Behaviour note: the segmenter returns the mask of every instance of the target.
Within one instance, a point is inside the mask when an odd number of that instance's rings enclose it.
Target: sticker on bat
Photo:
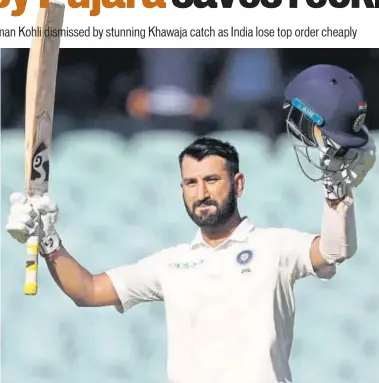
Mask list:
[[[34,154],[32,162],[31,179],[32,184],[40,184],[49,181],[49,151],[45,144],[41,143],[37,148]]]

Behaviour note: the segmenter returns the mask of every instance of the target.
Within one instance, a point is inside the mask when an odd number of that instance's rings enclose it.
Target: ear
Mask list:
[[[237,199],[238,198],[242,196],[244,190],[245,182],[245,177],[243,173],[237,173],[234,177],[234,186]]]

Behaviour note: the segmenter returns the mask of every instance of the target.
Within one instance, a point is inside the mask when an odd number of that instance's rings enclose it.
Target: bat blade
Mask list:
[[[39,10],[36,26],[41,33],[32,39],[28,62],[26,86],[25,111],[25,189],[29,196],[42,195],[48,191],[50,168],[50,159],[52,136],[52,131],[55,97],[56,81],[60,44],[60,34],[55,38],[51,32],[62,28],[63,24],[65,7],[63,3],[51,0],[48,8]],[[28,295],[36,295],[38,288],[37,282],[38,260],[38,232],[36,235],[30,238],[27,243],[26,270],[24,293]]]

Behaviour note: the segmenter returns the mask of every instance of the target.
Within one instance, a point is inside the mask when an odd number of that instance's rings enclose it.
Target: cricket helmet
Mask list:
[[[299,73],[287,86],[285,92],[284,110],[287,131],[292,141],[299,164],[304,174],[313,181],[324,180],[334,174],[347,170],[356,157],[356,151],[352,150],[364,146],[368,142],[369,136],[365,123],[367,107],[362,85],[353,74],[340,67],[329,65],[315,65]],[[305,157],[307,163],[312,165],[322,173],[317,177],[311,176],[309,171],[306,171],[300,158],[299,154]]]

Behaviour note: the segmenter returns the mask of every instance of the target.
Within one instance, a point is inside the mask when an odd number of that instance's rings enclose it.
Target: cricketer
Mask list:
[[[288,135],[294,142],[295,153],[306,157],[307,162],[312,161],[319,175],[320,195],[324,202],[319,233],[312,234],[288,228],[257,228],[250,218],[240,213],[237,202],[244,192],[245,179],[239,168],[239,156],[232,144],[208,137],[200,137],[183,150],[179,157],[184,205],[189,216],[198,227],[198,232],[192,241],[164,249],[133,264],[123,265],[95,276],[76,261],[66,248],[55,227],[58,217],[58,206],[48,194],[30,199],[23,193],[13,193],[6,229],[15,240],[24,244],[39,226],[41,255],[46,261],[50,272],[60,289],[79,307],[115,306],[122,314],[140,302],[165,301],[168,340],[167,381],[173,383],[292,383],[289,361],[294,329],[295,303],[293,287],[296,280],[309,276],[330,280],[335,275],[338,265],[353,256],[357,250],[354,204],[354,193],[375,163],[375,145],[366,125],[367,104],[361,84],[356,77],[342,68],[328,65],[315,65],[298,74],[286,88],[284,106]],[[317,162],[308,155],[311,149],[318,152]]]

